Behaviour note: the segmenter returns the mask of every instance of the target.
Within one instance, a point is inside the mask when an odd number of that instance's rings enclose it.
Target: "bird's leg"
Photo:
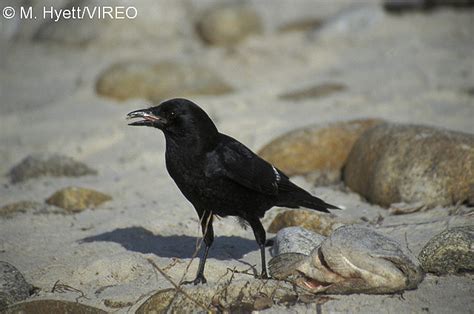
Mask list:
[[[205,245],[204,253],[200,260],[196,277],[193,281],[186,281],[182,284],[188,284],[192,283],[195,285],[202,283],[203,284],[207,282],[206,278],[204,276],[204,271],[205,265],[209,250],[212,244],[214,239],[214,235],[212,223],[213,221],[212,214],[210,211],[206,211],[201,214],[199,214],[201,222],[202,231]]]
[[[262,279],[268,279],[269,277],[267,273],[266,265],[265,250],[266,234],[264,229],[259,219],[255,217],[251,217],[246,219],[249,223],[254,233],[256,240],[257,244],[259,245],[261,256],[262,271],[260,277]]]

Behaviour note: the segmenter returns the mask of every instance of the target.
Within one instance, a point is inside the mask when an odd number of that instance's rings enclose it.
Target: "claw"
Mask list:
[[[194,285],[203,284],[207,283],[207,282],[206,278],[202,275],[198,275],[194,280],[188,281],[183,281],[182,283],[183,285],[194,284]]]
[[[263,270],[261,274],[259,275],[261,276],[256,276],[257,279],[269,279],[272,277],[268,276],[268,275],[266,271],[267,270]]]

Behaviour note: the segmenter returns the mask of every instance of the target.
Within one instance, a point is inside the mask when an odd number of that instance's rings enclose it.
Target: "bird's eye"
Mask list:
[[[170,112],[169,114],[169,118],[174,118],[176,116],[175,112]]]

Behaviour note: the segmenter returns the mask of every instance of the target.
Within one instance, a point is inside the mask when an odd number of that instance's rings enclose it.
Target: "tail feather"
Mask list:
[[[300,191],[294,191],[286,194],[284,200],[278,205],[291,208],[304,207],[312,209],[323,212],[329,213],[328,209],[341,209],[336,206],[327,203],[320,199],[301,189]]]

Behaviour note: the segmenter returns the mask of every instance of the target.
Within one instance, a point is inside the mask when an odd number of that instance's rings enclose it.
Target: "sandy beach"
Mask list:
[[[0,207],[22,200],[45,205],[0,218],[0,260],[14,265],[37,290],[29,300],[49,299],[75,301],[111,312],[134,312],[152,293],[172,286],[146,259],[151,259],[176,282],[194,277],[198,262],[197,258],[185,272],[201,236],[198,218],[191,204],[187,202],[167,173],[164,160],[164,137],[158,130],[128,127],[125,117],[128,112],[152,105],[152,100],[141,97],[119,100],[98,94],[96,82],[109,67],[117,63],[174,62],[210,69],[233,90],[229,93],[187,96],[208,112],[220,131],[231,135],[256,152],[276,137],[301,127],[362,118],[380,118],[392,122],[422,124],[474,134],[474,10],[446,8],[396,15],[385,12],[378,1],[359,2],[339,1],[248,1],[261,20],[262,32],[251,35],[232,47],[213,46],[202,42],[195,30],[196,20],[216,1],[141,1],[134,3],[139,15],[133,20],[93,20],[49,22],[45,20],[1,20],[0,65]],[[427,275],[418,288],[399,295],[336,295],[322,304],[274,305],[264,312],[325,313],[401,313],[471,313],[474,307],[474,278],[472,273],[442,276]],[[291,179],[324,200],[344,209],[336,214],[342,218],[360,219],[406,246],[416,255],[431,238],[449,227],[474,225],[472,209],[466,206],[438,207],[425,211],[404,215],[390,215],[386,209],[367,202],[359,195],[339,186],[316,187],[302,175]],[[247,270],[251,264],[260,267],[260,256],[251,230],[243,230],[232,217],[214,221],[215,240],[206,267],[206,277],[211,284],[224,279],[227,269]],[[33,153],[53,153],[68,156],[97,171],[96,175],[73,177],[43,176],[12,184],[9,170]],[[55,192],[69,186],[92,189],[109,195],[112,199],[98,206],[75,213],[63,212],[44,202]],[[327,95],[293,100],[278,96],[325,83],[339,83],[345,88]],[[324,21],[322,26],[290,31],[281,30],[287,23],[309,19]],[[282,208],[273,208],[262,221],[266,229]],[[80,6],[98,6],[98,1],[86,0]],[[239,274],[235,280],[250,280],[247,275]],[[370,224],[380,216],[385,219],[378,225]],[[38,11],[41,6],[35,1],[30,1]],[[172,97],[182,97],[178,90]]]

